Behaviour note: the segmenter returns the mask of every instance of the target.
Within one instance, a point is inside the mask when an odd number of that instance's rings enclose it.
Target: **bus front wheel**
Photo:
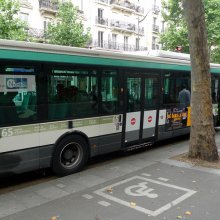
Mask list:
[[[58,145],[56,146],[53,157],[53,162],[52,167],[55,174],[59,176],[63,176],[71,174],[79,171],[84,167],[87,162],[89,154],[88,147],[88,145],[85,139],[79,135],[72,135],[67,137],[60,141]]]

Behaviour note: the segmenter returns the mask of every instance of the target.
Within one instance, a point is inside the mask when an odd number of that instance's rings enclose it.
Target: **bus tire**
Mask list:
[[[89,151],[87,142],[86,141],[82,136],[74,134],[75,135],[72,135],[68,136],[60,141],[56,147],[53,155],[52,166],[52,168],[55,174],[59,176],[63,176],[71,174],[80,171],[84,167],[88,160],[89,155]]]

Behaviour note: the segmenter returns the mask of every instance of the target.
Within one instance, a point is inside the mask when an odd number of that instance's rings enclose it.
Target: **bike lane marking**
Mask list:
[[[133,176],[133,177],[120,181],[111,185],[106,186],[100,189],[94,191],[93,193],[112,201],[136,210],[151,216],[156,216],[176,205],[188,198],[197,192],[197,191],[192,190],[174,185],[140,176]],[[140,198],[140,197],[152,200],[152,199],[156,200],[160,196],[153,187],[149,187],[148,185],[155,185],[157,189],[159,187],[167,187],[172,190],[178,190],[183,192],[183,195],[182,195],[175,199],[171,201],[166,201],[169,202],[165,204],[160,207],[155,209],[156,210],[151,210],[138,205],[131,207],[131,201],[127,201],[124,199],[118,198],[121,196],[113,196],[112,193],[110,194],[105,190],[108,188],[112,188],[121,187],[122,184],[130,184],[128,183],[132,181],[138,181],[138,183],[136,184],[131,185],[131,183],[128,187],[124,187],[124,195],[132,196],[136,199]],[[146,204],[148,204],[147,201]]]

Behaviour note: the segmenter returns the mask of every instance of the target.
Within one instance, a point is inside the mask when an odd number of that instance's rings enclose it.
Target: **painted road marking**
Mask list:
[[[166,182],[170,180],[169,179],[161,177],[160,177],[156,179],[158,179],[158,180]]]
[[[154,193],[150,193],[155,190],[152,188],[150,188],[146,185],[149,183],[145,182],[143,182],[139,183],[140,184],[130,186],[125,189],[125,193],[132,196],[146,196],[150,198],[157,198],[158,196],[158,195]]]
[[[110,206],[111,204],[105,201],[101,201],[97,203],[99,204],[106,207]]]
[[[94,197],[88,194],[85,194],[81,196],[87,199],[92,199]]]
[[[64,188],[66,186],[63,184],[57,184],[56,186],[60,188]]]
[[[147,177],[150,177],[152,175],[150,174],[144,173],[140,174]]]
[[[104,187],[93,192],[93,193],[103,197],[107,199],[136,210],[151,216],[156,216],[160,214],[183,201],[191,196],[196,193],[196,191],[174,185],[155,180],[140,176],[135,176]],[[162,188],[168,188],[168,193],[175,191],[178,191],[178,193],[174,193],[172,198],[165,195],[167,189],[165,190]],[[146,196],[146,192],[147,186],[154,190],[155,195],[151,197],[149,196],[152,191],[150,191]],[[113,193],[109,194],[105,189],[111,187],[113,189]],[[132,208],[130,203],[132,200],[139,204]],[[154,199],[154,206],[152,206],[152,199]],[[133,192],[133,190],[136,186],[136,191]],[[171,201],[166,201],[169,197]],[[146,208],[146,204],[148,204],[149,208]],[[131,198],[134,196],[136,198]],[[159,203],[163,203],[162,205]],[[139,188],[138,190],[137,185]]]

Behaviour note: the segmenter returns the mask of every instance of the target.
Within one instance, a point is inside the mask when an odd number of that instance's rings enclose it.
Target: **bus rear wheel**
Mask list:
[[[53,162],[52,167],[55,174],[59,176],[63,176],[71,174],[80,171],[84,167],[88,160],[89,155],[88,146],[88,145],[85,139],[79,135],[72,135],[67,137],[60,141],[58,145],[56,146],[53,157]]]

